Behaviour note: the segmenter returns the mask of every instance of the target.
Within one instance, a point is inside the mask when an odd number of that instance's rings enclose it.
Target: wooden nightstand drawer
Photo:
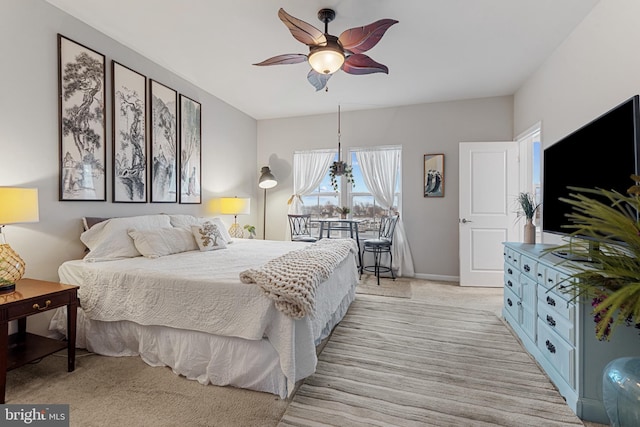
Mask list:
[[[69,292],[47,295],[42,297],[31,299],[33,300],[17,303],[7,308],[8,320],[12,320],[39,313],[40,312],[63,306],[69,304],[71,300]]]

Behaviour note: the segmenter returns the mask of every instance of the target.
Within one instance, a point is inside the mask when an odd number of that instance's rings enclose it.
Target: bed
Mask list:
[[[272,393],[284,398],[292,393],[296,383],[314,372],[317,361],[316,347],[342,318],[355,297],[355,287],[358,281],[357,246],[349,239],[324,239],[314,244],[296,242],[232,239],[224,233],[226,229],[219,219],[208,220],[185,215],[149,215],[140,217],[116,218],[96,224],[82,234],[81,239],[90,250],[84,259],[64,262],[59,269],[60,282],[79,285],[80,307],[78,317],[76,346],[106,356],[139,356],[151,366],[170,366],[175,373],[204,384],[227,385]],[[213,222],[218,248],[211,250],[199,248],[204,228],[211,230]],[[50,329],[66,334],[66,312],[60,308],[51,320]]]

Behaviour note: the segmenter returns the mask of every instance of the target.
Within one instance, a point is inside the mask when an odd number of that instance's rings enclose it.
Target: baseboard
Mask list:
[[[438,275],[428,274],[416,273],[414,277],[418,279],[430,280],[439,281],[455,282],[459,282],[459,276],[452,276]]]

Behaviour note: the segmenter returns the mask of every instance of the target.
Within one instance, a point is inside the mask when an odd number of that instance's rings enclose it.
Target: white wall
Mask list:
[[[65,260],[80,258],[84,252],[79,239],[82,216],[126,216],[151,213],[175,213],[206,214],[206,205],[185,205],[161,203],[132,204],[105,202],[58,201],[58,121],[57,32],[105,55],[107,62],[106,96],[107,126],[107,196],[111,201],[111,101],[110,60],[115,60],[202,103],[202,189],[204,202],[214,196],[250,196],[254,203],[251,216],[238,218],[244,224],[257,222],[256,203],[257,188],[256,151],[256,121],[179,77],[41,0],[2,0],[0,7],[0,51],[2,55],[0,102],[0,148],[2,155],[0,170],[0,186],[29,186],[39,188],[40,223],[5,226],[6,241],[26,260],[26,277],[58,281],[57,268]]]
[[[499,97],[371,110],[349,111],[343,106],[341,116],[341,140],[344,153],[348,153],[349,147],[389,145],[403,145],[402,179],[403,183],[403,204],[401,213],[414,259],[414,266],[418,276],[454,280],[459,276],[458,254],[458,143],[462,141],[501,141],[513,139],[512,116],[512,97]],[[293,183],[292,174],[293,151],[297,150],[327,148],[337,148],[337,105],[335,114],[258,121],[257,165],[270,165],[279,182],[277,187],[267,191],[267,239],[285,239],[287,226],[287,200],[291,196]],[[445,198],[423,198],[423,154],[445,153]],[[261,204],[258,211],[261,216],[263,208]]]
[[[592,11],[570,36],[523,86],[514,96],[514,120],[516,135],[538,121],[542,122],[542,146],[547,147],[640,91],[640,27],[637,20],[640,15],[640,2],[636,0],[601,0]],[[545,234],[544,242],[557,243],[557,237]]]

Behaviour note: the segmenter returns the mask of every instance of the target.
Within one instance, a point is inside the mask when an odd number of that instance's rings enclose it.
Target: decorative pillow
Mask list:
[[[226,244],[234,243],[228,232],[228,228],[220,218],[218,217],[209,218],[197,217],[191,215],[179,214],[169,215],[171,223],[175,227],[180,227],[189,229],[193,226],[201,226],[204,222],[208,221],[218,226],[218,231],[219,231]]]
[[[195,250],[199,249],[192,233],[188,230],[183,228],[166,227],[150,230],[143,230],[129,229],[128,234],[132,239],[137,250],[144,256],[150,258],[156,258],[172,254]]]
[[[80,237],[81,241],[87,246],[89,252],[84,258],[85,261],[92,262],[105,261],[124,258],[136,257],[142,255],[136,248],[132,239],[128,234],[128,229],[144,230],[155,229],[163,227],[171,227],[168,215],[159,214],[157,215],[148,215],[131,217],[113,218],[96,224],[88,230],[82,233]]]
[[[227,248],[226,247],[226,243],[221,234],[217,225],[209,221],[205,221],[201,226],[192,226],[191,229],[196,242],[201,251],[207,251]]]

